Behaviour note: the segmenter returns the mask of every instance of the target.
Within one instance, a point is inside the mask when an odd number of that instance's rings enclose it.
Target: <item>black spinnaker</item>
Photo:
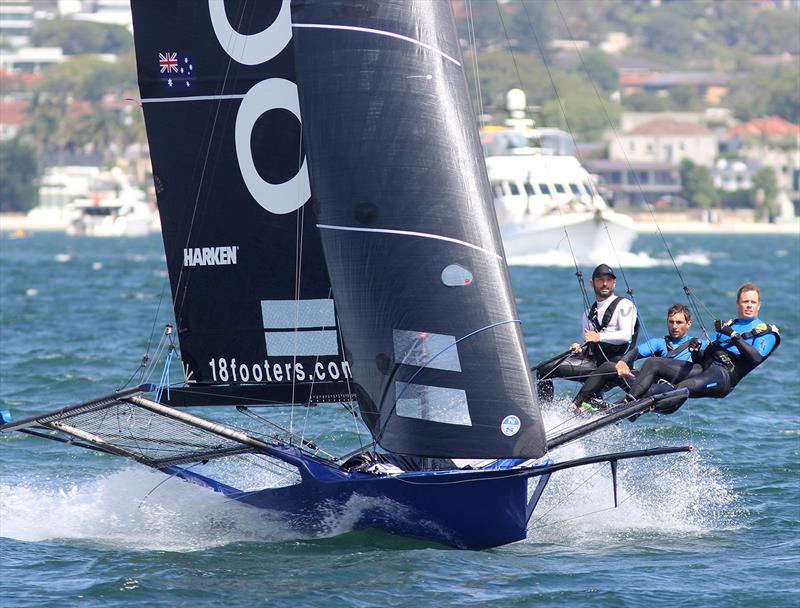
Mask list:
[[[307,162],[301,143],[301,129],[288,2],[228,3],[214,0],[210,2],[134,2],[132,6],[136,39],[137,65],[182,358],[188,383],[285,385],[289,383],[317,382],[316,394],[326,389],[341,394],[350,375],[338,335],[334,302],[317,229],[306,204],[311,196]]]

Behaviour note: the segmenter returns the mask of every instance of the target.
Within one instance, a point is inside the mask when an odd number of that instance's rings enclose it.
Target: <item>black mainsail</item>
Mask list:
[[[304,140],[309,157],[314,205],[353,374],[359,386],[359,401],[364,419],[381,445],[392,451],[427,456],[495,457],[506,456],[539,457],[545,452],[544,432],[533,394],[524,345],[511,288],[461,60],[456,29],[448,2],[397,0],[358,3],[326,0],[293,2],[292,21]]]

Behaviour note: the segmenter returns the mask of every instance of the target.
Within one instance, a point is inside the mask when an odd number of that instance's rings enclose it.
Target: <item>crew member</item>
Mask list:
[[[601,264],[593,270],[591,284],[597,299],[588,310],[583,313],[582,326],[584,345],[573,343],[570,347],[569,355],[537,367],[537,394],[541,400],[553,400],[553,378],[561,378],[579,381],[583,381],[603,363],[619,361],[634,343],[638,326],[636,307],[629,299],[617,296],[613,293],[616,286],[616,277],[612,268],[605,264]]]
[[[631,368],[635,360],[651,357],[660,357],[683,361],[691,361],[690,345],[698,339],[689,337],[688,332],[692,325],[691,312],[688,307],[682,304],[674,304],[667,310],[667,336],[652,338],[630,350],[617,362],[609,361],[602,364],[587,378],[570,406],[585,412],[592,412],[607,405],[598,397],[607,385],[624,387],[628,391],[635,376]]]
[[[693,362],[684,362],[666,359],[648,359],[631,387],[629,398],[636,399],[644,395],[656,380],[665,380],[679,388],[688,387],[690,397],[702,397],[721,398],[727,396],[740,381],[745,376],[763,362],[780,345],[779,329],[762,321],[758,316],[761,304],[759,288],[752,283],[744,283],[737,292],[737,318],[724,322],[715,319],[714,325],[716,332],[707,346],[696,345],[690,346]]]

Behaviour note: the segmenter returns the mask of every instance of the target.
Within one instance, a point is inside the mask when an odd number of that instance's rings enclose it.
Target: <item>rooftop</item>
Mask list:
[[[624,133],[624,135],[657,135],[661,136],[668,135],[695,136],[713,136],[712,132],[699,124],[677,120],[669,118],[659,118],[644,123]]]

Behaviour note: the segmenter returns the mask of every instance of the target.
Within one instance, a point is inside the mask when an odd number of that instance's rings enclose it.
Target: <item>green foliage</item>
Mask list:
[[[752,179],[753,185],[753,203],[762,219],[770,219],[776,216],[778,212],[777,198],[779,191],[776,177],[772,168],[767,167],[763,167],[756,172]]]
[[[674,12],[654,10],[652,18],[647,20],[643,27],[643,42],[645,47],[668,55],[679,56],[687,54],[694,48],[693,29],[688,18]]]
[[[537,55],[546,54],[552,34],[551,26],[553,6],[550,2],[514,1],[501,4],[494,1],[477,1],[455,3],[459,34],[462,40],[471,40],[469,24],[470,16],[474,27],[475,43],[479,53],[500,51],[508,53],[510,47],[516,53],[532,53]]]
[[[724,71],[731,76],[728,94],[723,102],[742,121],[774,114],[796,123],[800,121],[800,75],[796,61],[775,69],[764,69],[755,54],[800,53],[800,11],[760,5],[739,0],[663,0],[656,7],[648,0],[601,1],[595,0],[571,0],[567,3],[541,0],[476,1],[454,0],[461,39],[468,42],[465,63],[468,78],[473,78],[471,57],[477,48],[483,106],[503,106],[505,91],[516,86],[525,90],[531,105],[548,106],[544,123],[558,113],[554,109],[558,96],[568,96],[578,91],[596,98],[597,94],[574,83],[595,84],[603,97],[618,87],[618,77],[608,57],[599,51],[584,50],[579,58],[573,51],[542,53],[537,41],[543,46],[552,38],[587,40],[597,46],[611,31],[625,31],[633,43],[626,54],[677,70]],[[673,88],[668,95],[642,93],[626,96],[622,102],[627,111],[700,111],[707,105],[695,87]],[[469,7],[477,35],[475,44],[468,33]],[[598,131],[588,124],[583,134]],[[558,85],[552,86],[551,75]]]
[[[601,89],[607,92],[613,92],[619,88],[619,75],[617,71],[610,63],[608,57],[605,53],[598,51],[590,51],[582,54],[582,62],[577,63],[575,70],[580,75],[592,81]]]
[[[691,206],[708,209],[719,202],[719,195],[714,187],[712,178],[709,170],[705,167],[697,165],[688,159],[682,159],[680,166],[680,170],[682,185],[682,196],[687,200]]]
[[[719,190],[717,192],[721,205],[726,208],[733,209],[753,208],[753,195],[751,190],[746,190],[727,191]]]
[[[561,96],[560,100],[551,100],[542,105],[542,117],[544,125],[560,128],[570,133],[579,141],[588,141],[600,139],[605,131],[618,122],[621,109],[619,105],[607,99],[598,99],[594,92],[582,91],[578,88],[574,91]]]
[[[726,98],[726,102],[732,107],[735,117],[744,121],[768,115],[776,115],[794,123],[800,123],[800,75],[796,65],[787,65],[768,70],[754,71],[734,84],[730,93]]]
[[[38,201],[38,191],[36,183],[37,171],[36,153],[34,149],[23,144],[17,139],[7,141],[0,141],[0,211],[6,212],[11,211],[25,212],[36,205]]]
[[[131,51],[133,47],[133,38],[129,31],[122,26],[96,23],[67,19],[56,19],[47,21],[38,21],[32,36],[32,43],[37,46],[48,46],[61,47],[66,55],[74,55],[92,53],[102,53],[119,54]]]
[[[130,64],[126,61],[108,62],[89,56],[74,57],[64,63],[51,66],[44,70],[42,79],[34,88],[35,93],[43,93],[56,96],[70,96],[74,99],[93,101],[100,100],[106,92],[127,90],[136,86],[135,71],[131,71]]]

